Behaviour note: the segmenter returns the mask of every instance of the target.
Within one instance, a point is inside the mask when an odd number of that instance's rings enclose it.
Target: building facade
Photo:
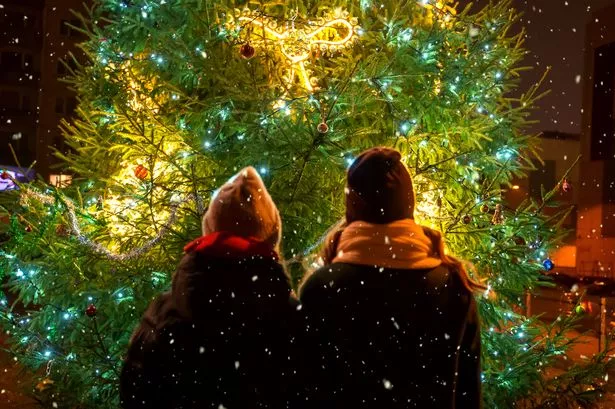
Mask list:
[[[64,152],[66,147],[58,125],[62,119],[72,116],[77,104],[76,95],[63,80],[69,72],[71,67],[75,67],[73,57],[82,63],[86,60],[78,47],[79,43],[85,40],[85,36],[76,28],[81,26],[80,20],[75,16],[74,11],[83,12],[83,0],[46,0],[44,15],[45,36],[42,46],[42,53],[39,100],[40,104],[39,122],[37,136],[37,145],[51,148],[45,149],[39,149],[37,157],[37,171],[46,177],[50,183],[55,184],[64,179],[53,166],[58,163],[53,154],[53,148]]]
[[[582,127],[581,146],[582,160],[580,166],[580,182],[579,211],[577,234],[577,269],[579,274],[611,277],[615,277],[615,4],[595,12],[587,26]]]
[[[42,61],[43,16],[44,0],[4,0],[0,9],[0,166],[16,165],[14,155],[15,154],[21,166],[28,167],[33,163],[37,156],[38,147],[36,142],[40,80]]]
[[[0,6],[0,168],[17,167],[27,168],[33,165],[34,170],[48,181],[61,179],[53,169],[55,162],[53,149],[66,150],[58,127],[60,120],[71,115],[77,104],[76,96],[62,79],[68,72],[61,59],[70,65],[72,61],[70,54],[75,54],[80,61],[85,61],[77,46],[86,37],[72,26],[81,26],[73,11],[83,12],[83,0],[4,0]],[[16,164],[12,149],[17,157]]]
[[[540,145],[542,163],[535,162],[536,169],[523,178],[514,180],[513,188],[506,192],[506,202],[510,207],[515,208],[525,200],[531,197],[540,203],[543,188],[545,192],[557,188],[555,200],[561,205],[557,208],[546,208],[544,213],[553,214],[564,209],[570,209],[570,213],[561,226],[569,232],[564,241],[549,257],[553,260],[559,271],[572,274],[576,273],[577,265],[576,255],[577,251],[575,242],[577,226],[578,205],[580,198],[580,191],[578,187],[580,182],[580,168],[578,164],[574,166],[575,162],[579,159],[581,148],[580,135],[550,131],[546,131],[541,134]]]

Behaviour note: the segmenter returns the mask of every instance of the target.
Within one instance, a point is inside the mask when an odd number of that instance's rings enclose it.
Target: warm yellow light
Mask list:
[[[310,77],[309,70],[307,66],[311,51],[316,50],[323,52],[333,53],[350,46],[357,37],[358,27],[358,20],[349,16],[347,12],[338,10],[337,15],[319,19],[314,22],[310,21],[306,24],[299,24],[292,21],[285,27],[279,26],[276,20],[260,15],[257,11],[244,10],[236,20],[241,27],[252,33],[252,37],[246,37],[246,41],[268,49],[274,49],[282,58],[286,73],[284,80],[288,89],[298,80],[308,92],[312,92],[317,86],[318,80]],[[232,25],[237,25],[233,21]]]
[[[439,95],[441,92],[441,81],[440,79],[436,79],[434,82],[434,93],[435,95]]]
[[[429,10],[430,17],[435,14],[442,28],[450,27],[451,23],[451,17],[457,14],[456,8],[458,3],[449,6],[450,0],[420,0],[419,3]]]
[[[519,190],[520,188],[520,186],[518,185],[513,185],[512,188],[514,190]]]
[[[156,114],[160,111],[160,107],[168,98],[163,92],[155,97],[152,96],[153,92],[157,85],[155,77],[146,81],[132,64],[130,60],[125,60],[119,66],[113,63],[109,63],[106,68],[109,75],[121,75],[117,78],[122,80],[127,85],[129,94],[128,102],[128,106],[136,112],[142,112],[146,110],[152,113]]]

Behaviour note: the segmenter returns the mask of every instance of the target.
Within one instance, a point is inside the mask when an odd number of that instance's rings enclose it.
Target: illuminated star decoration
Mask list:
[[[352,47],[353,43],[357,38],[360,31],[357,19],[349,16],[347,11],[336,10],[335,14],[302,24],[296,24],[294,20],[289,22],[285,27],[280,26],[276,20],[262,15],[258,11],[244,10],[236,17],[242,29],[247,29],[248,35],[246,40],[258,47],[262,47],[280,56],[285,73],[283,80],[287,90],[298,81],[307,92],[312,92],[317,88],[318,80],[311,77],[308,67],[310,55],[313,51],[333,54],[345,48]]]

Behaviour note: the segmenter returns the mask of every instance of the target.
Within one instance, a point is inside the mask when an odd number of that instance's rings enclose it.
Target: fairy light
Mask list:
[[[275,20],[262,16],[258,12],[245,9],[237,19],[241,27],[252,26],[256,27],[252,34],[258,37],[246,39],[259,46],[275,49],[275,53],[281,56],[285,67],[286,75],[284,79],[287,90],[298,80],[308,92],[313,92],[318,81],[310,76],[307,64],[313,50],[332,54],[352,45],[359,34],[358,19],[349,16],[349,12],[337,10],[335,15],[322,18],[316,21],[305,24],[292,23],[290,27],[281,27]],[[236,22],[231,22],[231,27],[237,28]]]
[[[75,211],[75,207],[73,203],[67,200],[65,202],[65,210],[68,217],[69,225],[70,230],[81,244],[87,246],[93,251],[106,257],[111,260],[118,261],[130,260],[141,256],[149,251],[163,239],[177,220],[179,208],[195,200],[200,213],[203,213],[201,198],[193,194],[189,194],[182,201],[175,203],[169,203],[170,210],[168,218],[165,223],[160,226],[156,235],[142,245],[126,253],[120,253],[113,251],[106,247],[89,239],[82,231]],[[24,189],[21,197],[25,200],[34,199],[46,204],[55,204],[57,199],[51,195],[47,195],[28,189]]]

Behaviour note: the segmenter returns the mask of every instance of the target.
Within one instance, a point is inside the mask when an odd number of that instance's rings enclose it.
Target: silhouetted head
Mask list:
[[[409,218],[414,219],[415,198],[412,181],[409,171],[401,161],[401,153],[393,149],[380,147],[367,150],[358,156],[348,170],[347,179],[346,202],[346,214],[347,224],[356,221],[363,221],[378,224],[386,224],[398,220]]]
[[[281,219],[277,208],[258,173],[254,168],[248,167],[243,169],[213,194],[208,210],[203,218],[202,226],[204,235],[215,232],[228,232],[241,237],[258,239],[271,245],[272,249],[278,249],[281,237]]]

